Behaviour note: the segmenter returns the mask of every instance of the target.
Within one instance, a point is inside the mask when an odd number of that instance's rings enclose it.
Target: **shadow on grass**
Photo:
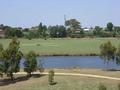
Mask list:
[[[116,71],[120,71],[120,69],[103,69],[103,71],[111,71],[115,72]]]
[[[52,86],[57,84],[57,82],[52,82],[54,83],[48,84]]]
[[[37,78],[45,76],[46,75],[42,75],[37,74],[33,75],[31,77],[27,76],[21,76],[17,77],[13,80],[12,80],[9,78],[0,80],[0,86],[5,86],[10,84],[14,84],[18,82],[22,82],[28,80],[32,77]]]

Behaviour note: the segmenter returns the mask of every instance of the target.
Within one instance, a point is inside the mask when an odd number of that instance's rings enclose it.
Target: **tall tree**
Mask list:
[[[107,30],[109,31],[113,31],[114,24],[113,26],[112,22],[108,22],[110,23],[107,23]]]
[[[109,40],[108,42],[101,44],[100,49],[100,57],[105,61],[103,62],[108,64],[109,62],[114,60],[115,59],[116,49]]]
[[[45,24],[43,27],[43,31],[42,36],[46,41],[47,38],[47,28]]]
[[[67,27],[68,25],[73,33],[74,33],[76,29],[80,29],[81,27],[80,22],[78,20],[74,19],[69,19],[71,20],[67,20],[65,23]]]
[[[11,77],[11,80],[13,80],[14,76],[13,78],[13,73],[19,72],[20,68],[19,63],[20,65],[20,61],[22,57],[22,52],[20,50],[20,42],[16,39],[18,38],[13,38],[9,45],[7,49],[2,51],[1,57],[3,61],[4,69],[4,73]]]
[[[41,22],[38,27],[38,32],[40,36],[42,35],[43,31],[43,27],[42,22]]]

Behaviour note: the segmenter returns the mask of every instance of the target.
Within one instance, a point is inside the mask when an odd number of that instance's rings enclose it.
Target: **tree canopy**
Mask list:
[[[70,27],[70,28],[73,32],[77,29],[80,29],[81,27],[80,22],[78,20],[74,19],[69,19],[71,20],[67,20],[65,23],[65,25]]]
[[[19,72],[20,68],[19,63],[20,65],[20,61],[22,57],[22,52],[20,50],[20,45],[19,47],[20,43],[17,39],[18,38],[13,38],[8,47],[6,50],[2,50],[2,52],[0,56],[1,56],[2,64],[2,65],[4,68],[4,73],[5,73],[9,76],[10,76],[13,81],[13,73]]]
[[[116,46],[115,48],[109,40],[108,42],[101,44],[100,49],[100,56],[104,61],[104,63],[108,63],[110,61],[115,60],[116,52]]]
[[[31,72],[36,71],[37,70],[37,66],[36,53],[35,53],[32,51],[30,51],[25,57],[24,67],[24,71],[28,73],[28,76],[31,76]]]
[[[109,31],[113,31],[114,24],[113,26],[112,22],[108,22],[110,23],[107,23],[107,30]]]

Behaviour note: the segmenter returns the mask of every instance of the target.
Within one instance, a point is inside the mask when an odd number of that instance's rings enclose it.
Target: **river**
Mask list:
[[[41,56],[43,57],[38,57],[37,60],[39,64],[39,60],[41,62],[44,68],[91,68],[102,69],[106,68],[106,66],[103,61],[99,56],[43,56],[45,57]],[[116,68],[120,68],[120,66],[116,65],[114,62],[110,62],[108,66],[109,67],[116,69]],[[24,59],[22,59],[20,65],[21,68],[25,67],[23,65]]]

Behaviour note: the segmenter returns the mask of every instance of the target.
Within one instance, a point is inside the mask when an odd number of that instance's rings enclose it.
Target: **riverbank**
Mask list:
[[[78,76],[72,75],[74,76],[66,75],[55,75],[55,78],[54,79],[56,83],[56,85],[50,86],[48,82],[48,75],[46,75],[39,77],[32,77],[28,79],[24,77],[27,75],[16,75],[17,79],[12,83],[10,83],[6,81],[5,80],[5,84],[2,86],[0,86],[0,90],[75,90],[73,89],[80,90],[84,90],[82,89],[89,90],[98,90],[98,87],[99,83],[103,83],[108,89],[109,90],[117,90],[117,86],[120,82],[119,80],[106,79],[102,78],[86,77],[82,76]],[[75,73],[79,74],[81,73],[88,74],[86,73],[92,74],[107,75],[107,76],[118,77],[119,79],[120,75],[120,71],[106,71],[99,69],[81,69],[75,68],[77,69],[54,69],[55,73]],[[48,72],[49,70],[50,69],[46,69],[45,72]],[[0,80],[0,83],[4,81]]]
[[[111,43],[117,47],[120,43],[120,39],[116,38],[82,38],[78,39],[74,38],[73,39],[69,38],[63,38],[59,39],[46,39],[48,40],[40,39],[34,39],[30,40],[26,39],[19,39],[20,43],[20,47],[21,51],[25,54],[32,50],[36,52],[38,54],[36,55],[43,56],[95,56],[99,55],[100,50],[99,49],[100,45],[105,42],[109,40],[110,42],[111,40]],[[6,48],[11,40],[9,39],[0,39],[0,43],[2,43],[4,47],[5,48]]]
[[[102,69],[54,69],[55,72],[58,73],[56,72],[61,73],[76,73],[81,74],[79,73],[84,74],[88,74],[99,75],[104,76],[115,77],[120,78],[120,71],[106,71]],[[48,72],[49,70],[50,69],[46,69],[45,72]]]
[[[119,70],[117,71],[108,71],[101,69],[82,69],[78,68],[74,69],[76,68],[72,68],[70,69],[53,69],[55,73],[70,73],[83,74],[88,74],[97,75],[104,76],[113,77],[120,78],[120,71]],[[47,73],[50,72],[48,71],[52,69],[45,69],[45,71],[43,72]],[[21,69],[20,72],[23,72],[23,69]]]

